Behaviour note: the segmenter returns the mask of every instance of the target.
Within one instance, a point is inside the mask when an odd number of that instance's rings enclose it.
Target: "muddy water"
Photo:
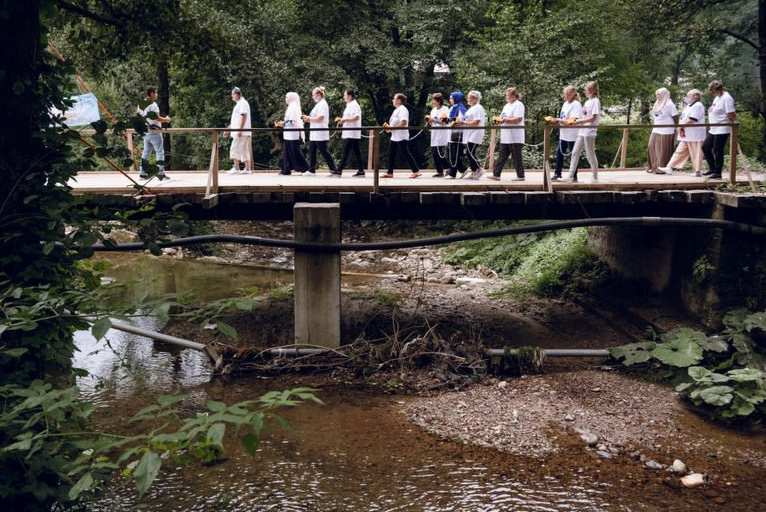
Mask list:
[[[509,467],[503,456],[449,442],[440,441],[408,423],[400,411],[404,399],[339,386],[318,391],[325,405],[306,405],[282,414],[294,425],[294,432],[276,431],[266,436],[256,460],[247,456],[233,437],[227,438],[227,461],[207,469],[196,464],[162,470],[158,481],[145,498],[138,500],[131,482],[115,482],[93,510],[115,512],[133,510],[173,511],[258,510],[293,511],[488,511],[492,510],[537,511],[586,511],[611,510],[602,493],[607,486],[584,474],[565,480],[528,473],[522,468]],[[130,433],[126,420],[139,409],[152,402],[157,394],[177,391],[190,395],[181,408],[193,414],[208,400],[222,400],[230,403],[255,397],[271,389],[285,389],[302,384],[288,380],[270,381],[255,377],[241,378],[227,384],[210,380],[210,368],[203,355],[190,350],[178,351],[160,347],[147,339],[110,330],[105,341],[97,342],[86,332],[78,332],[76,365],[89,371],[92,376],[78,380],[84,396],[100,406],[99,421],[105,428]],[[267,286],[286,277],[282,272],[264,276],[259,270],[226,267],[226,273],[199,263],[139,259],[123,258],[110,274],[117,279],[132,279],[138,274],[163,276],[152,292],[207,291],[209,299],[241,286]],[[159,329],[155,318],[137,318],[139,327]],[[157,268],[148,260],[171,266]]]

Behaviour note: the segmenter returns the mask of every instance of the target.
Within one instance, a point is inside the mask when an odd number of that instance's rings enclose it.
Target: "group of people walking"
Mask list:
[[[424,120],[430,128],[430,145],[436,171],[434,178],[455,179],[459,178],[500,180],[504,166],[510,158],[516,173],[513,181],[525,181],[522,149],[525,144],[525,108],[517,88],[509,87],[504,91],[506,103],[501,113],[491,121],[500,127],[499,156],[490,174],[486,173],[476,152],[484,140],[487,121],[480,91],[472,90],[465,96],[460,90],[450,93],[446,104],[442,93],[431,94],[432,109]],[[690,158],[695,175],[719,180],[723,167],[724,148],[731,132],[729,126],[712,126],[708,132],[704,125],[706,112],[701,100],[702,92],[694,88],[686,94],[680,115],[667,88],[657,89],[650,114],[654,127],[649,138],[647,173],[672,174],[674,170],[683,168]],[[274,125],[283,128],[284,143],[281,174],[290,175],[295,171],[304,176],[316,176],[318,152],[329,167],[329,176],[340,177],[353,155],[357,169],[353,177],[365,177],[365,170],[360,148],[362,112],[353,89],[344,91],[345,108],[342,115],[333,119],[336,125],[343,128],[340,138],[344,141],[341,159],[337,164],[328,149],[330,114],[323,86],[311,91],[315,104],[309,114],[303,114],[298,93],[290,92],[285,95],[286,108],[283,119]],[[568,86],[563,89],[563,104],[557,117],[546,117],[546,122],[560,127],[552,181],[577,182],[580,156],[584,150],[592,172],[591,182],[598,182],[598,165],[595,142],[602,114],[598,83],[592,81],[585,84],[583,91],[587,99],[583,105],[576,87]],[[248,174],[252,173],[251,119],[250,108],[240,89],[235,87],[230,94],[235,103],[225,137],[232,136],[230,156],[234,164],[229,174]],[[402,158],[411,171],[410,178],[420,178],[421,172],[409,148],[409,114],[406,95],[398,93],[392,99],[394,110],[383,129],[391,135],[387,171],[381,178],[392,178],[397,159]],[[707,112],[709,124],[735,122],[734,100],[719,81],[712,81],[708,88],[714,99]],[[139,113],[160,112],[156,105],[156,89],[149,87],[145,101],[139,108]],[[160,161],[160,147],[150,133],[146,136],[142,164],[147,160],[153,146]],[[310,124],[307,162],[301,147],[306,123]],[[566,157],[570,159],[568,176],[564,179],[562,171]],[[708,162],[708,171],[702,172],[702,155]],[[157,121],[149,121],[151,128],[156,128]],[[157,116],[158,121],[170,120]],[[146,177],[142,166],[141,177]]]

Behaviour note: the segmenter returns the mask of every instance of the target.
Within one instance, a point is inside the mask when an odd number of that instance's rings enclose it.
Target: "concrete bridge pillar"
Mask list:
[[[294,289],[295,343],[315,345],[332,348],[340,347],[341,284],[340,286],[341,266],[340,251],[318,252],[296,250],[294,255],[295,283]],[[340,205],[336,203],[296,203],[293,210],[294,226],[294,239],[301,242],[340,243],[341,239]]]

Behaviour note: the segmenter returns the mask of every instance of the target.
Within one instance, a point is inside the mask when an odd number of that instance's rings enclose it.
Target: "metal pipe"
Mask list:
[[[724,220],[704,218],[650,217],[607,217],[548,222],[497,229],[462,233],[433,237],[386,242],[329,244],[302,242],[291,240],[235,235],[205,235],[180,238],[166,242],[156,242],[160,248],[183,246],[191,246],[206,243],[232,243],[287,248],[310,251],[355,251],[388,250],[430,246],[463,241],[527,233],[550,231],[578,227],[639,225],[644,226],[702,226],[712,228],[726,229],[754,235],[766,235],[766,228],[749,224]],[[131,243],[109,246],[98,243],[86,249],[109,252],[120,252],[146,249],[145,243]]]
[[[610,354],[608,350],[604,349],[539,349],[548,357],[608,357]],[[504,349],[487,349],[486,352],[488,356],[495,357],[509,355],[518,355],[519,349],[508,349],[507,351]]]
[[[196,350],[201,351],[205,349],[206,345],[201,343],[196,342],[161,333],[140,328],[119,320],[114,319],[110,319],[111,324],[114,329],[129,333],[134,334],[173,345]]]

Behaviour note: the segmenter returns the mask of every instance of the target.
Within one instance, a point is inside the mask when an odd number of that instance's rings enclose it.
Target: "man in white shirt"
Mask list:
[[[252,152],[251,141],[251,132],[247,131],[227,131],[223,133],[223,137],[227,137],[231,134],[232,142],[230,150],[230,157],[233,161],[234,165],[226,174],[251,174],[251,156]],[[247,130],[251,128],[251,116],[249,104],[242,95],[241,91],[238,87],[234,87],[231,93],[231,98],[235,103],[228,128],[231,130]],[[245,162],[245,169],[240,171],[240,161]]]
[[[163,129],[160,123],[171,123],[170,117],[162,117],[157,103],[158,95],[156,87],[152,86],[146,86],[146,96],[142,102],[138,105],[137,113],[146,119],[147,125],[149,130],[144,136],[143,141],[144,145],[141,160],[139,177],[143,179],[148,179],[149,175],[146,171],[145,166],[148,166],[152,149],[155,149],[156,163],[159,169],[157,176],[160,180],[168,179],[164,172],[164,143],[162,134],[159,130]]]
[[[709,132],[702,146],[702,150],[708,165],[708,171],[702,174],[712,179],[720,179],[723,167],[724,149],[731,130],[727,125],[722,127],[710,127]],[[708,111],[708,117],[709,123],[732,123],[736,121],[736,113],[733,99],[729,93],[725,91],[720,81],[714,80],[708,85],[709,92],[715,97]]]

